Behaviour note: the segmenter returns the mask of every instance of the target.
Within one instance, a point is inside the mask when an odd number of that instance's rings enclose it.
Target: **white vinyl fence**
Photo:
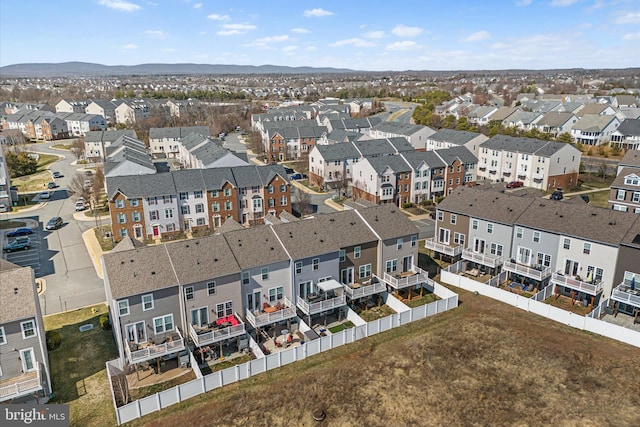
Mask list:
[[[584,316],[566,311],[543,302],[553,294],[553,285],[549,285],[530,298],[526,297],[482,283],[456,273],[460,270],[459,262],[441,271],[441,281],[445,283],[501,301],[521,309],[579,329],[591,332],[624,342],[640,348],[640,332],[610,323],[598,319],[594,312],[593,316]],[[603,308],[604,301],[595,310],[599,313]]]
[[[314,355],[367,337],[397,327],[458,307],[458,295],[445,287],[429,279],[429,285],[441,299],[437,301],[350,328],[297,346],[219,371],[215,372],[169,389],[116,408],[116,414],[118,425],[131,421],[153,412],[157,411],[195,396],[250,377],[261,373],[287,365]],[[107,362],[108,373],[109,367]]]

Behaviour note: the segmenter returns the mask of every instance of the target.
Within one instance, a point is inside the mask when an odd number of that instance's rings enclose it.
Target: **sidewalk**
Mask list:
[[[82,236],[84,242],[87,250],[92,261],[96,273],[100,279],[104,278],[101,261],[101,257],[104,253],[96,237],[94,228],[91,228],[83,233]]]

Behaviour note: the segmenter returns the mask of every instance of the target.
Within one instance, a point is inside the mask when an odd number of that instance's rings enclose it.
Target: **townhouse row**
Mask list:
[[[103,116],[83,113],[55,113],[44,110],[35,110],[26,112],[20,112],[2,117],[2,129],[16,129],[21,131],[29,139],[55,140],[86,135],[89,131],[106,130],[107,122]]]
[[[305,220],[276,221],[272,224],[228,231],[202,238],[137,248],[131,246],[132,239],[123,241],[110,253],[102,257],[105,288],[115,337],[122,361],[135,364],[182,351],[191,342],[197,348],[223,341],[278,324],[304,321],[309,324],[322,323],[321,316],[344,311],[349,302],[385,292],[420,285],[428,280],[427,274],[416,266],[418,258],[418,229],[406,216],[393,206],[375,206],[319,215]]]
[[[435,237],[426,241],[425,246],[437,255],[454,261],[462,259],[477,272],[494,276],[502,271],[508,272],[511,280],[541,289],[552,283],[557,293],[568,295],[595,305],[604,298],[610,298],[622,289],[628,289],[630,280],[640,280],[640,216],[581,204],[518,196],[482,189],[462,187],[458,189],[438,205],[436,214]],[[640,301],[636,295],[620,304],[620,310],[632,315],[640,306]]]
[[[291,214],[290,184],[283,166],[279,165],[261,166],[250,165],[246,166],[220,167],[205,169],[190,169],[134,176],[127,175],[106,177],[106,187],[114,239],[118,241],[127,236],[140,240],[162,238],[188,232],[216,231],[230,218],[237,224],[250,225],[264,222],[264,217],[269,214],[280,216],[284,212]]]
[[[48,356],[43,321],[33,269],[29,267],[21,267],[0,258],[0,342],[0,402],[23,403],[34,399],[41,403],[46,403],[52,391]]]

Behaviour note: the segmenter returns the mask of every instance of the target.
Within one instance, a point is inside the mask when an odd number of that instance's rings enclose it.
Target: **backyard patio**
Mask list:
[[[567,296],[561,295],[554,295],[544,300],[544,303],[548,304],[561,309],[577,314],[581,315],[585,315],[591,312],[592,308],[590,305],[584,306],[583,301],[576,299],[572,302],[572,298]]]
[[[244,336],[239,338],[221,341],[204,347],[195,349],[194,356],[203,375],[253,359],[255,357],[251,352],[248,345],[248,338]]]
[[[392,315],[397,312],[391,308],[391,307],[383,303],[380,305],[374,305],[370,307],[367,305],[353,305],[352,308],[365,322],[369,322]]]
[[[150,386],[172,380],[182,376],[192,371],[191,367],[180,367],[178,364],[179,358],[163,361],[161,357],[159,359],[139,363],[130,367],[131,372],[127,374],[127,382],[130,390]]]

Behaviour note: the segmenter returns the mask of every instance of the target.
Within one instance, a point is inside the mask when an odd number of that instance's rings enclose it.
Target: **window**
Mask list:
[[[536,243],[540,242],[540,239],[541,233],[537,231],[534,231],[533,234],[533,242],[537,242]]]
[[[230,201],[226,201],[225,204],[225,210],[227,211],[231,211],[232,209],[232,202]]]
[[[141,213],[139,212],[133,212],[132,215],[132,222],[140,222],[141,220]]]
[[[124,200],[120,199],[118,200],[116,200],[115,204],[116,208],[124,208]]]
[[[154,304],[153,295],[151,294],[147,294],[142,296],[142,301],[143,311],[147,311],[152,309],[154,308]]]
[[[490,253],[497,256],[502,256],[503,252],[503,245],[494,243],[491,243],[490,249]]]
[[[220,204],[218,202],[214,202],[212,205],[212,211],[215,212],[219,212],[220,210]]]
[[[195,207],[196,213],[203,213],[204,211],[204,204],[196,204]]]
[[[224,196],[228,197],[231,196],[231,190],[230,188],[226,188],[225,190],[224,188]]]
[[[117,221],[119,224],[123,224],[127,222],[126,215],[125,213],[118,213],[117,216]]]
[[[439,242],[442,243],[449,244],[450,240],[450,230],[448,229],[443,228],[439,228]]]
[[[439,221],[443,221],[443,213],[442,211],[438,211],[437,214],[437,220]]]
[[[391,260],[386,261],[386,273],[391,273],[397,271],[397,260],[395,259]]]
[[[0,345],[3,345],[7,343],[6,335],[5,334],[4,327],[0,327]]]
[[[493,232],[493,225],[492,223],[488,223],[487,226],[487,232],[488,234],[492,234]]]
[[[198,191],[194,191],[194,198],[199,199],[197,198],[202,198],[203,196],[203,192],[200,190],[196,190]]]
[[[226,316],[233,315],[233,305],[232,301],[229,301],[224,303],[220,303],[216,305],[216,313],[218,318],[221,318]]]
[[[159,317],[153,319],[154,328],[155,335],[174,330],[173,315],[171,314],[165,316]]]
[[[248,285],[250,282],[250,277],[249,272],[242,272],[241,279],[242,284],[244,285]]]
[[[411,236],[411,247],[416,247],[417,245],[417,236]]]
[[[339,250],[339,260],[340,262],[344,262],[346,259],[346,254],[345,250],[341,250],[343,249]]]
[[[457,220],[457,215],[453,214],[452,214],[450,216],[450,223],[454,225],[456,224]]]
[[[360,246],[356,246],[355,248],[354,246],[354,259],[359,259],[361,256],[361,248]]]
[[[397,244],[396,242],[397,250],[401,250],[403,247],[403,239],[401,238],[399,239],[397,239]]]
[[[617,191],[617,197],[616,195],[617,200],[623,200],[625,199],[626,191],[621,189],[620,189],[618,190]]]
[[[171,203],[172,201],[172,196],[168,195],[170,196],[163,196],[163,203]]]
[[[148,204],[150,205],[154,205],[158,202],[157,201],[156,197],[151,197],[147,199]]]
[[[218,190],[212,190],[211,192],[210,190],[210,194],[209,192],[211,198],[217,198],[219,195]]]
[[[602,268],[589,265],[588,267],[587,265],[587,276],[585,280],[589,280],[589,275],[592,275],[590,284],[591,283],[597,283],[602,281],[604,272]]]
[[[302,272],[302,262],[296,262],[295,265],[295,273],[297,274],[301,274]]]
[[[185,205],[181,206],[181,212],[183,215],[187,215],[190,214],[190,206],[188,205]]]
[[[207,285],[207,291],[208,295],[214,295],[216,292],[216,283],[214,282],[208,282]]]
[[[167,225],[166,223],[166,228],[167,232],[170,232],[175,231],[176,228],[174,223],[168,223]]]
[[[568,238],[564,238],[563,245],[563,249],[568,250],[570,249],[570,239]]]
[[[118,308],[119,316],[124,316],[129,315],[129,307],[128,300],[120,300],[122,301],[118,301]]]
[[[631,185],[636,186],[640,185],[640,179],[638,176],[632,175],[630,175],[625,177],[625,185]]]
[[[632,201],[636,203],[640,202],[640,192],[634,192],[632,197]]]
[[[30,321],[21,322],[22,335],[23,339],[25,339],[36,336],[37,335],[35,325],[35,321],[33,320],[28,320]]]
[[[182,200],[188,200],[189,196],[188,198],[188,192],[180,192],[179,195],[179,199]]]
[[[365,264],[367,265],[363,265],[359,266],[359,278],[362,279],[370,276],[371,274],[371,264]]]
[[[173,209],[165,209],[164,213],[165,219],[173,218]]]
[[[584,243],[583,248],[583,254],[585,254],[589,255],[591,251],[591,244],[589,243]]]
[[[523,228],[519,227],[517,227],[516,230],[516,237],[520,239],[524,238],[523,237]]]
[[[288,204],[287,197],[285,196],[281,196],[280,201],[280,205],[282,206],[286,206]]]
[[[314,258],[312,261],[312,270],[315,270],[313,271],[319,270],[319,258]]]
[[[252,200],[253,208],[253,210],[254,212],[263,210],[262,209],[262,199],[260,198],[256,198]]]
[[[284,287],[280,286],[275,288],[271,288],[268,290],[269,300],[270,303],[274,303],[283,299],[283,288]]]
[[[478,220],[474,219],[473,221],[472,219],[472,228],[473,230],[477,230],[478,228]]]
[[[188,286],[190,287],[185,287],[185,292],[184,290],[185,296],[185,300],[193,300],[194,298],[194,287],[192,286]]]
[[[261,269],[261,276],[262,280],[268,280],[269,278],[269,268],[267,267]]]
[[[455,244],[464,245],[465,241],[465,236],[464,234],[455,232],[454,235],[454,242]]]
[[[285,192],[286,190],[286,184],[281,184],[280,187],[280,192]]]
[[[119,230],[119,234],[121,237],[125,237],[128,236],[128,230],[125,228],[123,228]]]
[[[130,206],[133,207],[138,207],[139,205],[139,201],[141,200],[137,199],[131,199],[130,202]]]
[[[551,255],[538,252],[537,255],[537,263],[539,266],[550,267],[551,263]]]
[[[270,185],[270,186],[267,187],[267,190],[269,194],[275,193],[274,192],[274,187]]]

